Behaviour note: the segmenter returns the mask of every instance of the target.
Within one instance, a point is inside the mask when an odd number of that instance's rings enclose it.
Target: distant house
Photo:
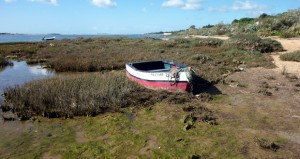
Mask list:
[[[168,36],[172,35],[172,33],[164,32],[163,34],[164,36]]]

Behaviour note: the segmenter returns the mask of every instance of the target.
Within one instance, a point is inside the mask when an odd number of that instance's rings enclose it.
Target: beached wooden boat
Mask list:
[[[51,40],[53,40],[57,37],[47,37],[49,38],[43,37],[42,40],[47,40],[45,41]]]
[[[185,65],[179,64],[172,62],[166,61],[160,60],[162,61],[150,61],[130,63],[126,64],[126,73],[129,78],[134,81],[148,88],[157,89],[165,89],[174,91],[178,90],[183,91],[187,91],[187,92],[192,90],[192,84],[193,72],[192,68]]]

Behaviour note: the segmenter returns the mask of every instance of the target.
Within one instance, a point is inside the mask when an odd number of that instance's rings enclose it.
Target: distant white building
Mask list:
[[[164,36],[168,36],[172,35],[172,33],[164,32],[163,34]]]

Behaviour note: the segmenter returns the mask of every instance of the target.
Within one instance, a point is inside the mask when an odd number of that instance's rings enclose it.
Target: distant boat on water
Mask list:
[[[41,39],[46,41],[53,40],[57,37],[48,37],[46,38],[45,36]]]

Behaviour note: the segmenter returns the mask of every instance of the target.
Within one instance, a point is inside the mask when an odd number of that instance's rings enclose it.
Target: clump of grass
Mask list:
[[[278,143],[270,141],[270,140],[263,138],[257,138],[256,141],[260,147],[267,150],[271,150],[275,152],[279,149],[280,149],[280,145]]]
[[[4,58],[4,57],[0,56],[0,68],[7,66],[13,64]]]
[[[197,38],[193,40],[193,46],[200,47],[204,47],[202,46],[209,47],[219,47],[223,44],[224,40],[213,38]]]
[[[274,94],[271,92],[275,91],[278,91],[279,89],[279,88],[275,86],[271,86],[268,82],[262,82],[260,86],[260,89],[258,93],[260,93],[266,96],[271,96]]]
[[[107,73],[105,74],[89,74],[69,76],[63,77],[65,78],[58,77],[30,82],[22,86],[16,86],[5,89],[6,99],[4,107],[10,107],[14,113],[16,113],[20,118],[27,119],[33,116],[40,115],[47,117],[68,117],[76,115],[77,116],[91,116],[110,111],[112,112],[119,111],[123,108],[131,106],[140,106],[146,104],[149,99],[154,95],[153,91],[147,90],[130,81],[121,73]]]
[[[280,55],[280,59],[284,61],[293,61],[300,62],[300,50],[297,51],[285,54]]]
[[[287,69],[285,65],[284,65],[282,70],[281,73],[282,75],[286,75],[289,74]]]
[[[197,94],[196,97],[202,102],[207,102],[213,100],[213,96],[210,94],[205,92],[203,93]]]
[[[215,38],[194,38],[188,39],[182,38],[178,38],[173,41],[168,41],[163,43],[163,46],[171,47],[175,47],[175,46],[184,48],[193,47],[219,47],[223,44],[224,40],[219,39]]]
[[[199,121],[206,122],[211,125],[218,125],[217,121],[217,117],[214,115],[213,111],[202,105],[199,106],[195,105],[187,105],[182,108],[184,112],[189,112],[189,115],[186,115],[183,121],[185,123],[191,124],[189,125],[192,126],[194,125],[194,122]]]
[[[238,34],[229,38],[225,43],[225,45],[228,45],[239,49],[246,50],[254,51],[258,51],[262,53],[267,53],[277,51],[283,51],[283,47],[282,46],[278,41],[270,39],[262,39],[256,35],[254,34]]]

